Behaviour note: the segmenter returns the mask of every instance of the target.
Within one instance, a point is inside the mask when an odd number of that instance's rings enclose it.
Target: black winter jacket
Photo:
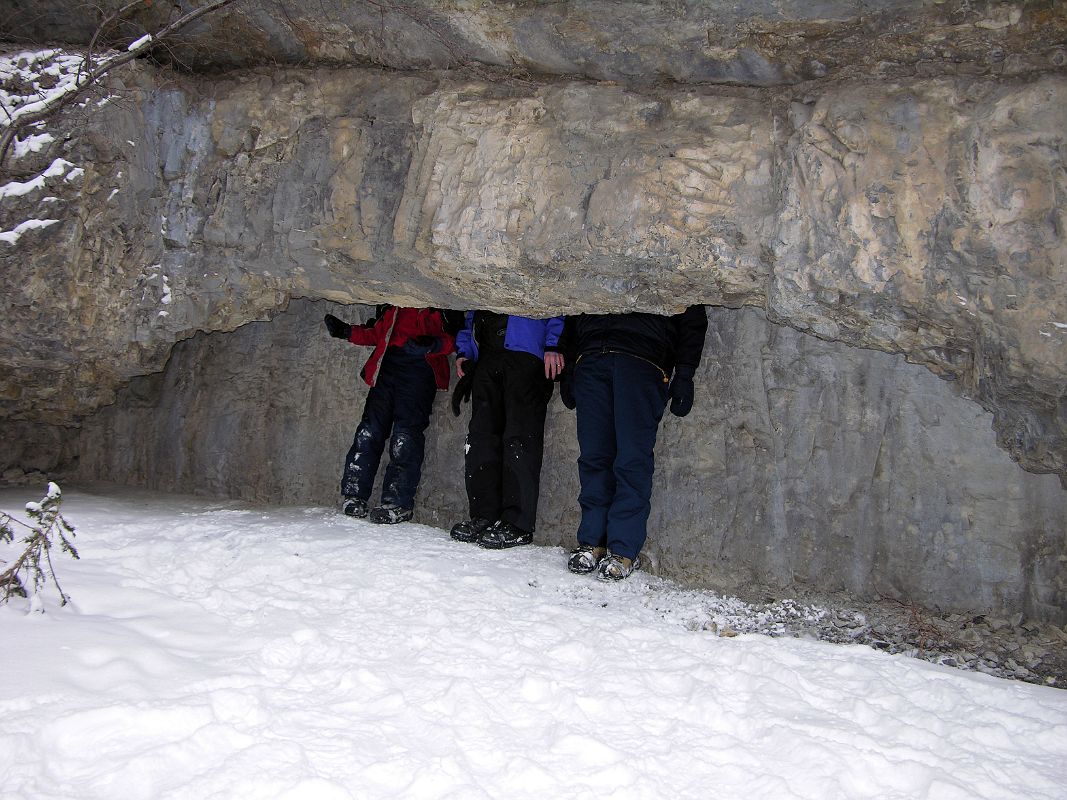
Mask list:
[[[675,369],[691,378],[700,362],[708,323],[706,309],[703,305],[693,305],[677,315],[667,316],[640,312],[598,315],[584,314],[567,316],[560,346],[569,365],[576,365],[583,355],[601,352],[618,352],[638,357],[651,362],[663,370],[665,379],[669,379]]]

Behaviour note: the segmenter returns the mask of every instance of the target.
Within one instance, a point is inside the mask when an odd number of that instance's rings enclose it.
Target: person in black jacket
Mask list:
[[[578,547],[569,555],[568,568],[577,574],[595,572],[601,580],[617,580],[628,577],[638,564],[638,556],[646,540],[654,469],[654,449],[659,424],[669,399],[672,414],[683,418],[690,412],[694,398],[693,379],[701,357],[707,325],[706,308],[697,304],[674,316],[639,313],[567,316],[562,347],[569,365],[560,384],[561,397],[568,408],[577,408],[581,520],[577,533]]]

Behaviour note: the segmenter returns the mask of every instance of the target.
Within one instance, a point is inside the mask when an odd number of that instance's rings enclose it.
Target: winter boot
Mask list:
[[[357,518],[364,518],[368,516],[368,505],[366,501],[357,497],[347,497],[342,498],[341,509],[345,515]]]
[[[532,533],[519,528],[508,522],[501,520],[495,523],[484,532],[478,542],[481,547],[491,549],[502,549],[531,544],[533,537]]]
[[[587,574],[595,570],[607,554],[607,549],[603,547],[597,547],[590,545],[580,545],[571,552],[567,565],[570,571],[577,574]]]
[[[597,579],[605,581],[617,581],[628,577],[640,566],[639,558],[630,559],[609,553],[596,567]]]
[[[405,522],[411,520],[413,516],[413,509],[400,507],[394,504],[384,504],[369,511],[369,518],[372,523],[383,524],[395,524]]]
[[[467,521],[456,524],[451,530],[450,534],[451,538],[458,541],[467,543],[476,542],[489,527],[493,524],[492,521],[484,518],[475,517]]]

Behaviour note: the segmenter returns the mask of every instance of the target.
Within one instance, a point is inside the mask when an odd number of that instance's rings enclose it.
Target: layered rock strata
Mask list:
[[[852,75],[880,76],[961,74],[1001,76],[1067,64],[1067,13],[1056,0],[981,0],[763,0],[741,3],[725,0],[570,0],[563,2],[493,2],[489,0],[321,0],[239,0],[202,20],[157,50],[157,57],[188,69],[219,71],[265,65],[376,65],[397,70],[461,68],[496,72],[509,77],[555,76],[638,84],[663,83],[776,86]],[[126,0],[7,0],[8,12],[0,21],[0,40],[37,43],[122,45],[162,26],[203,2],[129,4]],[[100,33],[100,22],[121,8],[125,11]]]
[[[898,354],[956,383],[960,392],[993,413],[1000,444],[1029,470],[1067,475],[1067,245],[1065,241],[1067,78],[1050,72],[1005,79],[948,78],[831,83],[776,90],[659,87],[640,90],[596,82],[457,81],[450,73],[399,74],[370,70],[263,70],[211,80],[187,78],[141,66],[116,75],[108,92],[67,115],[68,138],[22,160],[20,169],[42,168],[59,155],[70,165],[3,203],[0,228],[12,232],[26,219],[56,220],[0,245],[3,316],[11,321],[0,328],[0,411],[6,419],[69,425],[106,403],[130,377],[160,370],[173,344],[200,330],[230,330],[299,298],[504,309],[530,314],[635,309],[670,312],[690,303],[762,307],[770,319],[822,338]]]

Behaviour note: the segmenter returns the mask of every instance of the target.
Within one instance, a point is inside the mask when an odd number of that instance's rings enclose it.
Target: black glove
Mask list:
[[[573,389],[571,376],[568,372],[561,376],[559,382],[559,390],[561,401],[567,409],[572,410],[576,409],[576,401],[573,394]]]
[[[477,362],[465,361],[464,375],[458,380],[453,393],[451,401],[451,407],[454,415],[458,417],[461,413],[460,408],[462,402],[471,400],[474,376]]]
[[[324,320],[330,336],[337,338],[348,340],[351,336],[352,326],[344,322],[331,314],[326,314]]]
[[[679,367],[669,387],[669,395],[671,399],[670,410],[673,415],[680,417],[684,417],[690,413],[694,400],[693,368],[687,367]]]
[[[402,347],[403,351],[411,355],[422,356],[435,352],[439,347],[439,340],[435,337],[425,335],[407,339]]]

